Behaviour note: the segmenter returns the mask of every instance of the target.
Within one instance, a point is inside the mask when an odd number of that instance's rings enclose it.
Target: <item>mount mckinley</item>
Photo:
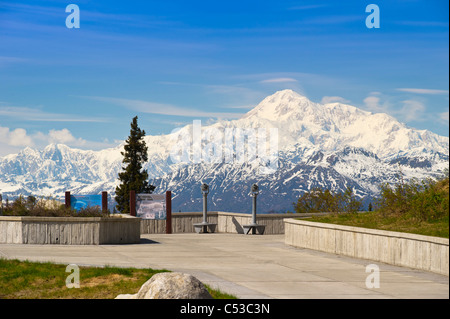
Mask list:
[[[293,209],[293,202],[304,192],[316,187],[327,188],[341,193],[349,186],[366,205],[378,194],[380,183],[398,183],[400,172],[404,179],[435,177],[442,175],[449,163],[449,139],[426,130],[417,130],[406,126],[387,114],[367,112],[350,105],[335,103],[324,104],[316,103],[290,90],[283,90],[269,96],[240,119],[231,121],[220,121],[212,125],[201,127],[204,140],[213,131],[260,129],[278,129],[277,168],[269,173],[259,169],[270,164],[257,156],[250,161],[189,161],[185,163],[174,161],[171,155],[181,133],[192,137],[193,125],[188,125],[171,134],[145,137],[149,160],[143,167],[148,170],[151,184],[156,186],[155,194],[171,190],[173,197],[173,211],[200,211],[202,206],[200,184],[209,183],[208,210],[251,213],[250,186],[256,182],[262,191],[258,197],[258,212],[283,212]],[[0,193],[11,198],[21,194],[28,195],[63,197],[65,190],[75,194],[95,194],[105,191],[112,195],[118,182],[118,174],[122,166],[123,143],[117,147],[98,151],[73,149],[63,144],[52,144],[41,150],[26,148],[18,153],[0,158]],[[195,154],[191,147],[186,153],[191,160]]]

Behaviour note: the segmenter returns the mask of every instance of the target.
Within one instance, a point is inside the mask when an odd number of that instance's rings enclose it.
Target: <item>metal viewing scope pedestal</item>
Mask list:
[[[256,222],[256,211],[257,197],[259,194],[259,188],[257,184],[253,184],[251,187],[251,192],[250,196],[251,196],[253,200],[252,211],[252,219],[251,224],[247,225],[243,225],[244,233],[249,234],[251,230],[252,235],[253,234],[257,234],[258,233],[262,235],[263,233],[264,235],[265,225],[258,225]]]
[[[194,224],[194,228],[197,233],[207,233],[209,232],[214,233],[216,228],[217,224],[207,222],[207,196],[209,193],[209,186],[205,183],[204,182],[201,186],[201,190],[203,197],[203,219],[202,223],[200,223]]]

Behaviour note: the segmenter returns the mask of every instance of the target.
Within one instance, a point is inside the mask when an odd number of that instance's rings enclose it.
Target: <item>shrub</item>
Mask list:
[[[343,212],[356,212],[362,207],[362,203],[356,199],[351,188],[347,188],[344,193],[334,193],[327,189],[324,190],[320,188],[313,188],[310,192],[306,192],[300,196],[296,203],[294,203],[294,209],[296,213],[307,213],[330,212],[336,213]]]
[[[429,221],[438,220],[449,216],[449,178],[447,177],[438,180],[428,179],[419,182],[416,178],[408,183],[399,182],[392,187],[386,184],[380,186],[381,192],[381,196],[377,202],[377,209],[385,216],[402,216],[416,219],[418,221]]]
[[[98,207],[89,207],[81,209],[78,212],[70,208],[66,208],[65,205],[58,201],[50,198],[42,198],[38,199],[34,196],[30,196],[26,199],[21,195],[15,199],[12,204],[7,204],[3,211],[3,215],[8,216],[30,216],[53,217],[105,217],[109,216],[109,211],[104,212]]]

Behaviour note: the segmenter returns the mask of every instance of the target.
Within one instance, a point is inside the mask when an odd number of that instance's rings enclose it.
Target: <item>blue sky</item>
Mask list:
[[[138,115],[140,125],[148,135],[165,134],[196,119],[209,123],[216,120],[237,118],[259,103],[263,98],[281,89],[292,89],[316,102],[342,101],[373,112],[387,112],[412,127],[430,130],[441,135],[449,136],[449,6],[448,1],[391,0],[349,1],[113,1],[96,0],[46,1],[19,1],[0,2],[0,156],[16,152],[27,146],[40,148],[50,143],[57,142],[84,149],[100,149],[114,146],[127,137],[132,116]],[[380,29],[367,29],[365,7],[371,3],[377,4],[380,10]],[[67,29],[65,8],[72,3],[78,5],[80,12],[80,28]]]

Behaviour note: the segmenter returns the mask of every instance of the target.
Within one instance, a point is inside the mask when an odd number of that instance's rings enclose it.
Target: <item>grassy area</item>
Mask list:
[[[437,220],[431,221],[423,221],[408,217],[409,216],[385,216],[380,212],[369,212],[365,213],[330,214],[330,215],[310,218],[306,219],[309,221],[319,222],[367,228],[403,232],[440,237],[449,238],[449,217],[447,216]]]
[[[449,238],[449,179],[447,170],[446,176],[439,179],[414,180],[404,183],[402,178],[393,186],[386,184],[380,186],[380,197],[375,201],[376,211],[364,213],[335,213],[339,211],[352,211],[332,209],[335,198],[328,193],[315,191],[311,194],[304,194],[296,204],[296,213],[309,212],[319,206],[323,211],[334,212],[330,215],[308,219],[312,221],[358,227],[403,232],[440,237]]]
[[[226,293],[217,288],[216,289],[212,289],[209,285],[205,284],[204,284],[207,289],[211,295],[214,299],[238,299],[236,296]]]
[[[0,299],[112,299],[121,294],[133,294],[137,293],[141,286],[153,275],[160,272],[166,272],[167,270],[106,267],[102,268],[98,267],[79,267],[80,281],[80,288],[72,288],[70,289],[66,287],[66,279],[72,272],[66,272],[67,265],[11,260],[0,258]],[[207,286],[208,290],[215,299],[233,299],[233,296],[211,288]]]

